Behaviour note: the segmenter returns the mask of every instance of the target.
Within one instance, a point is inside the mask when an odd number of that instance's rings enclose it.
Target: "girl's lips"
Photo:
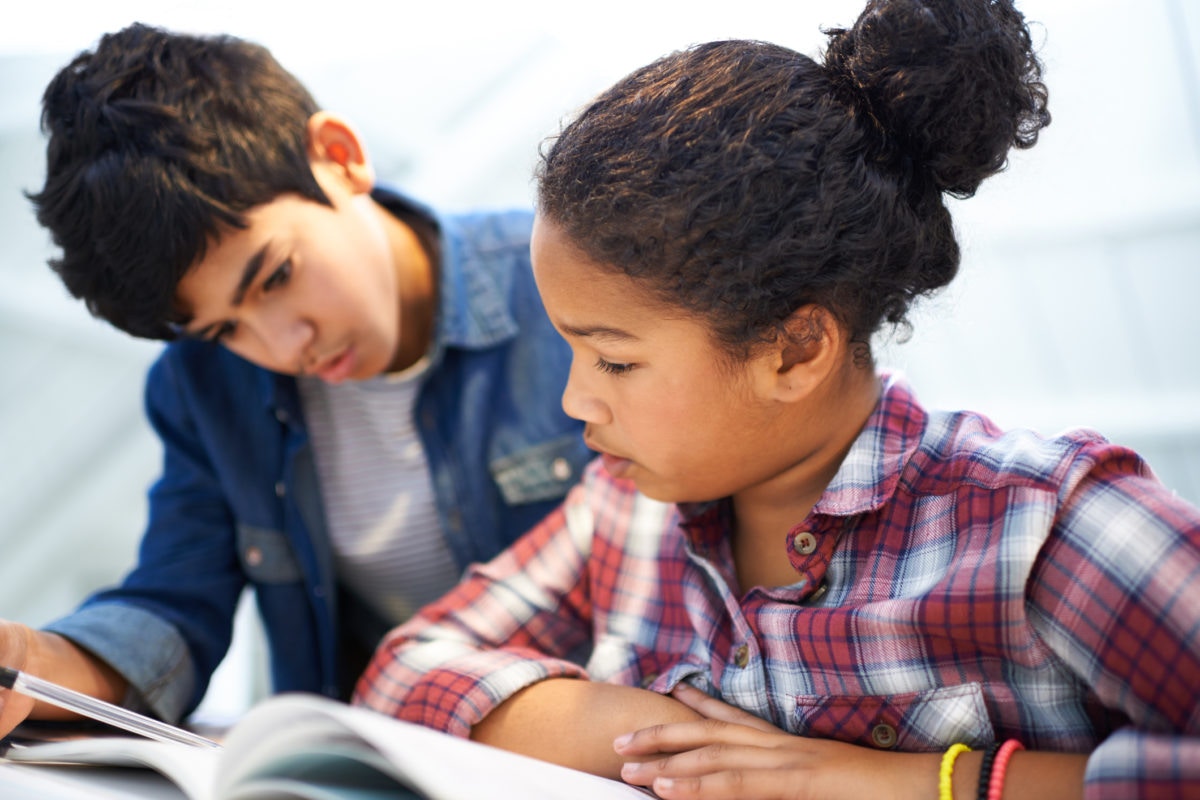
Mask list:
[[[352,372],[355,366],[354,351],[353,347],[348,347],[331,360],[327,362],[313,373],[325,383],[336,384],[346,380]]]
[[[630,459],[621,458],[607,453],[601,453],[601,459],[606,470],[613,478],[622,478],[631,467],[633,463]]]

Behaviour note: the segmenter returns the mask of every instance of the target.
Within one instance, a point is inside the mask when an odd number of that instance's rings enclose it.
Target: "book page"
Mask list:
[[[382,775],[414,790],[418,796],[444,800],[617,800],[644,799],[648,794],[640,789],[442,733],[367,710],[311,695],[280,695],[258,705],[229,733],[216,793],[223,800],[254,800],[284,797],[307,798],[396,797],[394,784],[389,795],[374,795]],[[293,779],[320,792],[280,794],[275,780]]]
[[[136,737],[111,737],[75,739],[26,746],[12,746],[3,756],[11,762],[51,764],[79,764],[149,768],[162,774],[178,786],[192,800],[215,800],[212,792],[218,761],[222,755],[222,751]]]

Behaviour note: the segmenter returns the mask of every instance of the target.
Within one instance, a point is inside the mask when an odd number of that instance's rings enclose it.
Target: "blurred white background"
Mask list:
[[[358,123],[383,179],[443,208],[528,205],[537,146],[571,110],[623,74],[661,54],[708,38],[765,38],[816,56],[824,40],[819,27],[852,23],[860,0],[818,0],[667,3],[626,0],[580,5],[522,0],[511,2],[380,3],[346,0],[328,4],[62,0],[8,8],[0,40],[0,398],[0,615],[37,625],[69,610],[92,588],[117,580],[132,561],[145,515],[144,492],[157,473],[160,452],[140,413],[141,378],[158,344],[134,341],[90,318],[44,265],[52,250],[21,192],[41,187],[43,144],[38,128],[40,92],[54,71],[104,33],[137,20],[186,31],[231,33],[261,42],[309,85],[319,102]],[[928,405],[983,409],[1003,424],[1053,432],[1066,426],[1087,425],[1144,453],[1166,484],[1200,504],[1200,137],[1200,5],[1189,0],[1025,0],[1020,3],[1041,45],[1054,120],[1035,149],[1013,155],[1010,170],[988,182],[974,199],[954,205],[964,253],[963,272],[948,291],[913,314],[914,334],[908,343],[882,342],[880,361],[905,370]],[[259,639],[245,608],[237,643],[204,705],[210,714],[235,713],[264,691]]]

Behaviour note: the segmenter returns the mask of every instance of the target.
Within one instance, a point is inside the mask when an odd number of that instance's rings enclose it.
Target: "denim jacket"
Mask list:
[[[235,609],[243,588],[254,588],[268,644],[275,691],[308,691],[343,697],[357,676],[340,663],[348,647],[371,648],[387,626],[338,588],[316,471],[294,378],[268,372],[213,344],[184,339],[168,345],[149,371],[145,392],[146,412],[164,447],[164,472],[149,492],[149,515],[136,566],[118,587],[96,593],[75,612],[47,626],[104,659],[131,683],[127,704],[176,720],[196,708],[230,643]],[[547,320],[533,280],[529,257],[529,212],[481,213],[436,219],[440,240],[439,306],[430,365],[416,402],[416,422],[425,447],[444,535],[460,566],[490,558],[554,508],[592,455],[582,442],[581,424],[564,415],[560,402],[571,359],[570,350]],[[379,189],[374,198],[397,214],[424,212],[401,196]]]

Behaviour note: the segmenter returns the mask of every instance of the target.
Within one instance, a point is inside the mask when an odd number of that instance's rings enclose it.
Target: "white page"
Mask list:
[[[148,767],[163,774],[180,787],[191,800],[211,800],[213,779],[222,751],[136,737],[118,737],[114,736],[65,740],[9,749],[4,758],[16,762],[59,762],[134,767]]]
[[[374,765],[395,775],[400,782],[414,785],[437,800],[531,800],[627,800],[646,797],[646,793],[633,787],[444,734],[369,711],[314,696],[286,695],[267,700],[255,708],[234,728],[225,742],[225,759],[218,782],[218,796],[223,796],[235,784],[257,774],[271,774],[269,763],[295,753],[305,740],[345,745],[361,738],[383,759],[373,758]]]
[[[104,767],[59,766],[9,763],[0,762],[0,799],[9,800],[128,800],[135,797],[144,800],[186,800],[186,795],[160,774],[142,769],[115,769]]]

